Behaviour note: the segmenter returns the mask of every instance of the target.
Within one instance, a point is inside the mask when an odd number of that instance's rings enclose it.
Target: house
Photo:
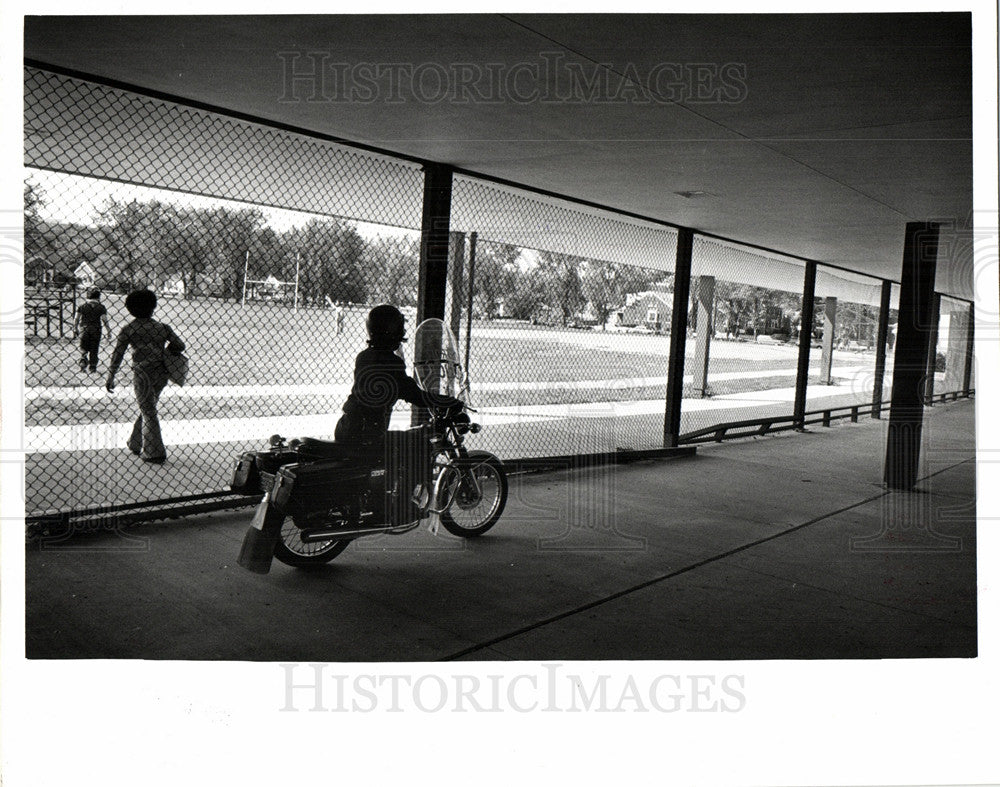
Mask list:
[[[186,286],[182,276],[179,272],[169,275],[163,282],[160,288],[160,294],[166,297],[173,297],[184,298],[186,294]]]
[[[672,311],[672,294],[662,289],[657,289],[643,292],[631,294],[626,297],[626,306],[618,312],[618,324],[624,327],[630,327],[643,326],[657,332],[661,332],[669,327]]]
[[[769,305],[765,309],[763,330],[760,332],[768,335],[775,334],[783,334],[787,336],[791,336],[792,330],[793,316],[785,311],[781,306]]]
[[[69,265],[54,255],[49,256],[38,254],[25,261],[24,270],[24,283],[26,287],[45,289],[59,288],[77,285],[77,279]]]
[[[37,287],[51,286],[54,275],[55,263],[40,255],[37,255],[25,261],[24,268],[24,282],[26,286]]]
[[[95,286],[97,280],[96,271],[90,263],[85,260],[79,263],[73,271],[73,275],[81,287],[89,289]]]

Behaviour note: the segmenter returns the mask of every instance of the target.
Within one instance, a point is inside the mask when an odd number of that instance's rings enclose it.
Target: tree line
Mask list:
[[[251,207],[185,207],[158,200],[110,200],[98,211],[92,224],[47,223],[40,213],[46,197],[29,178],[24,191],[25,259],[60,260],[65,276],[85,260],[94,269],[99,286],[124,291],[145,285],[160,290],[168,281],[181,281],[184,297],[214,297],[240,301],[245,279],[260,281],[272,276],[287,283],[295,280],[297,267],[299,304],[323,306],[325,302],[416,304],[420,238],[415,233],[362,236],[350,220],[311,216],[303,225],[279,231],[268,225],[264,211]],[[631,300],[654,289],[664,294],[673,292],[672,273],[548,251],[527,252],[518,246],[483,240],[477,244],[472,311],[479,319],[512,318],[565,326],[584,322],[605,327]],[[715,290],[715,331],[756,335],[773,326],[774,316],[780,314],[788,332],[797,332],[800,295],[718,280]],[[848,309],[843,306],[840,319],[853,338],[865,340],[872,322],[871,308]],[[697,329],[696,287],[692,287],[689,326]],[[464,306],[468,300],[468,275],[457,294]]]

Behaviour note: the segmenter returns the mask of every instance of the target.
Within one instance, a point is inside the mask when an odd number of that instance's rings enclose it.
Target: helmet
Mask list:
[[[370,341],[374,343],[397,344],[405,339],[404,315],[394,306],[389,304],[383,304],[373,308],[368,314],[366,325]]]

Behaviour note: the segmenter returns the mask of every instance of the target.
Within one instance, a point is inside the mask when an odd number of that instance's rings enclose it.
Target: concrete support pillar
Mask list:
[[[795,429],[800,430],[804,429],[806,400],[809,366],[809,360],[813,329],[814,313],[815,285],[817,267],[815,262],[807,262],[805,270],[799,339],[797,373],[793,415],[793,425]]]
[[[832,367],[836,325],[837,299],[829,296],[824,299],[824,321],[820,377],[820,384],[827,385],[832,384]]]
[[[674,286],[671,320],[671,327],[663,443],[666,448],[676,447],[678,442],[681,414],[681,404],[683,389],[684,359],[687,325],[687,315],[690,293],[690,279],[693,244],[693,231],[682,227],[678,233],[676,252]]]
[[[950,393],[964,390],[964,380],[966,365],[966,353],[970,348],[968,344],[969,323],[969,314],[968,307],[963,304],[954,308],[948,316],[948,335],[946,355],[946,365],[944,385],[944,391]]]
[[[706,396],[708,391],[707,376],[709,361],[710,346],[714,331],[714,293],[715,277],[702,275],[698,277],[697,290],[697,334],[694,361],[692,390],[694,395],[700,397]]]
[[[935,223],[910,222],[906,226],[899,301],[899,318],[895,348],[893,380],[884,474],[885,485],[894,490],[912,490],[917,480],[923,417],[923,391],[931,329],[939,229]]]
[[[891,296],[892,282],[883,280],[882,287],[876,341],[876,354],[873,387],[871,417],[880,420],[882,408],[889,320],[891,305]]]

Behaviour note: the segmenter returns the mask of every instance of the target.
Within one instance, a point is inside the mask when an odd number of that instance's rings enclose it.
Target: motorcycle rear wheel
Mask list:
[[[350,543],[349,539],[323,541],[311,543],[303,542],[301,538],[301,528],[295,524],[291,517],[287,517],[282,524],[280,538],[276,545],[274,556],[281,562],[292,567],[303,568],[314,567],[328,563],[345,550]]]
[[[470,469],[446,468],[443,472],[459,474],[474,472],[480,488],[480,494],[475,496],[467,485],[458,480],[450,494],[452,498],[449,505],[440,515],[440,522],[450,534],[465,538],[479,537],[494,526],[502,514],[507,500],[508,484],[503,464],[496,456],[484,451],[469,451]]]

